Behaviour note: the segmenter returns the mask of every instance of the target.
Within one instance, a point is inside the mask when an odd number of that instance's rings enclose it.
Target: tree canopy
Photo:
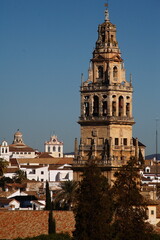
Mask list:
[[[7,168],[9,163],[7,162],[9,161],[7,161],[2,158],[0,158],[0,176],[3,176],[5,171],[6,171]]]
[[[76,191],[78,187],[78,182],[69,180],[67,181],[61,182],[59,186],[60,186],[61,189],[56,191],[54,201],[56,202],[60,202],[62,207],[65,206],[66,206],[68,210],[71,210],[71,208],[74,204],[76,199]]]
[[[112,204],[111,191],[109,186],[108,181],[105,177],[101,175],[100,169],[95,165],[92,160],[84,169],[83,179],[80,183],[80,186],[77,195],[77,204],[75,208],[75,221],[76,219],[75,231],[73,232],[74,240],[91,240],[105,239],[110,240],[110,225],[112,218]]]
[[[112,188],[114,204],[114,209],[113,234],[113,239],[120,240],[138,240],[149,239],[150,233],[152,233],[152,229],[150,225],[146,222],[147,218],[146,212],[147,208],[146,202],[140,192],[140,186],[139,169],[138,162],[135,158],[131,158],[126,165],[122,166],[115,174],[116,179]]]

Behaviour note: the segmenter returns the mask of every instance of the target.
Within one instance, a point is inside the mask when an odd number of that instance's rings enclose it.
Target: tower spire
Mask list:
[[[106,2],[104,6],[106,7],[105,14],[105,21],[108,22],[109,22],[109,12],[108,7],[109,3],[108,5],[108,0],[107,0],[107,4]]]

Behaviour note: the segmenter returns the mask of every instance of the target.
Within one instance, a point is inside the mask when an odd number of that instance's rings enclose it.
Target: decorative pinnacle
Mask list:
[[[132,73],[130,73],[130,82],[132,85],[132,79],[133,81],[132,74]]]
[[[81,85],[84,81],[84,75],[85,74],[81,73]]]

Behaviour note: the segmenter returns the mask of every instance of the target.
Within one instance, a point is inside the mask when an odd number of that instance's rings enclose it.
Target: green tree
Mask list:
[[[8,177],[3,176],[3,177],[0,178],[0,186],[4,192],[5,188],[5,184],[9,183],[13,183],[14,182],[13,179],[12,179]]]
[[[73,232],[74,240],[111,240],[110,235],[112,216],[112,200],[111,191],[106,177],[102,176],[100,169],[93,163],[95,162],[90,161],[84,170],[83,176],[83,180],[80,182],[80,186],[78,190],[77,197],[77,204],[74,211],[75,213],[75,218],[76,222],[75,227],[75,231]]]
[[[19,171],[18,169],[15,173],[15,176],[13,178],[14,181],[18,183],[22,183],[23,181],[27,179],[26,174],[24,171],[19,169]]]
[[[51,197],[50,195],[49,184],[47,180],[46,182],[46,201],[45,210],[48,210],[49,211],[48,224],[48,233],[51,234],[55,233],[56,229],[55,223],[55,219],[53,218],[52,203]]]
[[[66,206],[68,210],[71,210],[72,205],[74,205],[76,198],[76,191],[78,187],[78,182],[74,181],[73,181],[67,180],[69,181],[61,182],[60,185],[61,190],[58,190],[56,193],[56,195],[54,199],[55,202],[60,202],[62,206]]]
[[[50,194],[49,185],[48,181],[46,181],[46,201],[45,210],[52,210],[52,203]]]
[[[3,176],[7,168],[9,163],[5,160],[2,158],[0,158],[0,176]]]
[[[114,220],[113,226],[112,231],[113,229],[113,234],[112,238],[116,240],[141,240],[146,239],[144,240],[150,239],[150,233],[152,233],[152,229],[146,221],[147,217],[146,212],[147,207],[144,199],[140,192],[139,167],[135,158],[131,158],[126,165],[125,165],[117,172],[115,174],[116,179],[114,184],[113,191],[115,205]]]
[[[48,226],[48,233],[50,234],[54,234],[56,232],[55,219],[53,217],[53,211],[51,210],[49,211]]]

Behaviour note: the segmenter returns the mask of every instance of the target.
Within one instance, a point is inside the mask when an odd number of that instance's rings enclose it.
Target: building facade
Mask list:
[[[60,142],[57,137],[58,136],[53,135],[55,136],[51,136],[50,141],[46,141],[44,144],[45,151],[44,149],[44,151],[48,153],[53,157],[58,158],[62,158],[63,156],[63,142]]]
[[[2,158],[8,161],[12,158],[34,158],[38,155],[36,155],[36,151],[32,148],[25,144],[23,140],[23,136],[21,132],[19,130],[14,134],[14,138],[12,144],[8,144],[8,142],[4,140],[2,142],[0,146],[0,158]]]
[[[80,89],[81,97],[81,109],[79,121],[81,137],[79,147],[76,139],[75,144],[75,158],[73,167],[74,171],[74,179],[79,181],[81,173],[84,164],[91,159],[94,159],[108,178],[110,181],[112,178],[115,171],[129,160],[131,156],[138,156],[139,146],[138,148],[139,143],[137,139],[134,142],[132,135],[132,127],[135,122],[132,113],[132,95],[133,93],[132,80],[131,76],[129,81],[127,81],[125,71],[124,64],[118,44],[116,36],[116,26],[110,22],[108,8],[105,11],[105,21],[98,26],[98,37],[90,64],[88,77],[87,81],[82,81]]]

